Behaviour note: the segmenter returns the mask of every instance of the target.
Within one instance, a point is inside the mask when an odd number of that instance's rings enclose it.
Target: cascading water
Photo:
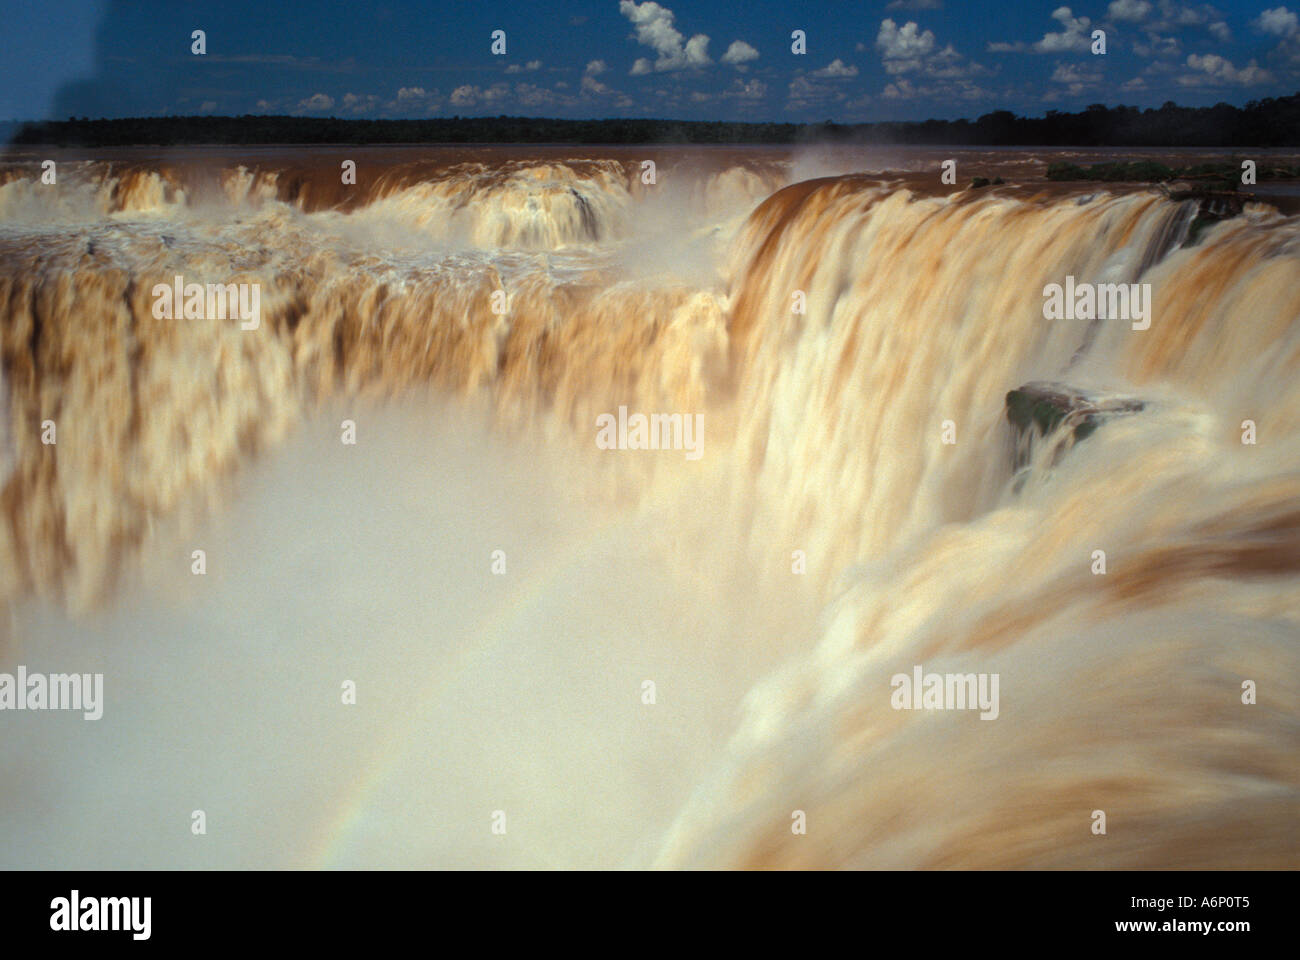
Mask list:
[[[1300,223],[1260,204],[1188,241],[1190,209],[1151,192],[930,194],[862,175],[795,181],[794,167],[768,158],[662,164],[653,185],[630,158],[522,160],[471,157],[444,164],[389,162],[349,194],[334,162],[80,164],[53,191],[21,165],[0,175],[0,356],[6,405],[0,600],[9,613],[0,661],[105,670],[107,754],[84,745],[84,731],[28,718],[4,749],[7,866],[607,864],[826,866],[1278,866],[1294,863],[1300,798],[1300,469]],[[1141,413],[1109,421],[1062,457],[1045,443],[1018,479],[1005,395],[1035,380],[1142,399]],[[893,709],[889,680],[914,668],[1001,676],[999,717]],[[1044,320],[1043,289],[1064,281],[1151,284],[1151,324]],[[596,418],[619,409],[703,416],[703,455],[596,448]],[[184,281],[260,284],[261,323],[156,317],[154,287]],[[221,809],[228,831],[196,854],[184,825],[190,808]],[[115,798],[108,808],[56,772],[81,770]],[[509,845],[477,828],[497,807],[512,812]],[[336,706],[344,677],[365,691],[353,716]],[[205,577],[189,570],[196,545],[211,558]],[[1088,831],[1094,809],[1110,818],[1104,840]],[[494,549],[510,559],[506,576],[488,572]],[[341,421],[356,424],[358,446],[339,443]],[[790,832],[792,811],[807,815],[807,835]],[[1258,685],[1258,704],[1242,704],[1243,681]],[[176,835],[144,825],[180,818]]]

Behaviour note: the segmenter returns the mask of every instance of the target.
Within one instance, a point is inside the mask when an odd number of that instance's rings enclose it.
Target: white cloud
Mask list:
[[[1207,3],[1194,6],[1180,4],[1171,0],[1159,0],[1160,19],[1152,24],[1152,29],[1164,31],[1176,30],[1186,27],[1201,26],[1221,19],[1219,12]]]
[[[298,111],[315,112],[326,111],[332,109],[335,102],[333,98],[323,93],[317,93],[309,98],[300,101],[298,105]]]
[[[1209,4],[1187,5],[1171,0],[1158,0],[1159,15],[1151,20],[1155,5],[1147,0],[1114,0],[1108,6],[1107,15],[1112,21],[1121,22],[1143,23],[1142,29],[1148,31],[1150,44],[1144,45],[1149,48],[1154,47],[1157,41],[1157,34],[1174,32],[1187,27],[1205,27],[1215,40],[1226,43],[1231,41],[1232,32],[1218,10]],[[1135,45],[1135,51],[1141,56],[1149,55]]]
[[[913,86],[906,78],[901,78],[896,81],[887,85],[882,92],[882,97],[886,99],[910,99],[919,95],[917,90]]]
[[[1155,57],[1175,57],[1181,55],[1182,49],[1180,41],[1175,37],[1163,37],[1153,33],[1147,33],[1147,43],[1136,42],[1133,46],[1133,50],[1138,56],[1146,58]]]
[[[631,75],[644,75],[653,72],[653,67],[649,60],[645,58],[638,58],[634,63],[630,71]]]
[[[1087,71],[1075,64],[1058,64],[1051,77],[1051,81],[1067,84],[1092,84],[1100,81],[1100,73]]]
[[[943,5],[942,0],[892,0],[887,5],[886,9],[896,9],[912,11],[937,10],[942,8]]]
[[[741,101],[754,101],[761,100],[767,92],[767,85],[757,78],[753,78],[747,82],[738,79],[734,81],[732,88],[723,95],[735,98]]]
[[[788,84],[788,92],[791,101],[811,99],[825,88],[811,82],[805,77],[797,77]]]
[[[788,87],[787,109],[798,110],[845,100],[845,93],[836,85],[831,83],[817,82],[805,76],[800,76],[791,81]]]
[[[948,102],[955,100],[964,100],[973,101],[988,99],[991,95],[989,91],[965,80],[932,84],[915,85],[907,79],[901,77],[887,85],[882,91],[882,98],[888,100],[901,100],[924,99]]]
[[[511,74],[515,74],[525,72],[532,72],[538,70],[542,65],[541,60],[532,60],[522,65],[518,64],[510,64],[506,69],[506,73]]]
[[[980,64],[969,61],[950,44],[935,53],[936,41],[934,33],[929,30],[922,31],[916,23],[909,21],[900,28],[892,19],[885,19],[881,24],[876,40],[876,48],[881,51],[882,63],[887,73],[894,76],[915,72],[937,79],[955,79],[989,74],[988,70]]]
[[[991,72],[979,63],[967,60],[949,43],[924,63],[923,72],[928,77],[936,79],[956,79],[987,75]]]
[[[477,100],[479,93],[479,87],[468,85],[463,85],[454,89],[450,96],[450,104],[457,106],[466,106],[471,105]]]
[[[841,59],[837,58],[824,68],[813,72],[813,76],[828,78],[846,78],[853,77],[858,75],[858,70],[856,66],[844,64]]]
[[[745,41],[735,40],[728,48],[721,58],[722,63],[737,65],[759,58],[759,52]]]
[[[603,59],[591,61],[586,65],[580,86],[581,92],[599,96],[603,95],[614,94],[618,92],[595,78],[607,72],[609,68],[607,64]]]
[[[514,93],[516,102],[525,107],[551,106],[557,102],[557,97],[552,91],[535,84],[524,82],[515,83]]]
[[[345,112],[356,115],[372,112],[379,106],[380,98],[375,95],[359,95],[349,92],[344,95],[341,102],[341,107]]]
[[[209,100],[204,102],[200,105],[199,109],[201,113],[206,113],[214,111],[218,104],[214,101]]]
[[[1071,51],[1088,51],[1091,46],[1091,37],[1088,29],[1092,21],[1087,17],[1075,17],[1069,7],[1062,6],[1053,11],[1051,18],[1059,22],[1064,29],[1056,33],[1046,33],[1041,40],[1033,45],[1034,51],[1044,53],[1055,53]]]
[[[1070,7],[1061,6],[1052,12],[1051,18],[1060,23],[1063,29],[1058,32],[1044,34],[1041,40],[1029,45],[1019,42],[1009,42],[995,41],[987,44],[987,52],[1004,53],[1031,50],[1038,53],[1059,53],[1075,51],[1081,52],[1090,50],[1092,41],[1089,29],[1093,22],[1086,16],[1075,17]],[[1118,4],[1112,3],[1113,8]]]
[[[1246,66],[1239,69],[1226,59],[1216,54],[1199,55],[1193,53],[1187,57],[1186,65],[1198,73],[1179,77],[1178,82],[1184,86],[1215,85],[1229,84],[1245,86],[1269,82],[1273,79],[1269,71],[1260,68],[1255,60],[1251,60]]]
[[[656,51],[658,56],[653,65],[655,71],[662,72],[705,66],[711,62],[707,54],[709,36],[697,33],[683,44],[683,35],[675,28],[673,12],[651,0],[638,4],[633,0],[620,0],[619,10],[636,28],[636,41]],[[643,58],[637,60],[632,72],[636,74],[647,73],[648,69],[637,69],[641,65],[648,65],[648,61]]]
[[[466,106],[489,105],[500,102],[509,94],[509,86],[504,83],[497,83],[486,89],[482,89],[475,85],[463,85],[454,89],[449,98],[450,105],[461,107]]]
[[[1088,71],[1075,64],[1058,64],[1051,77],[1052,81],[1066,86],[1069,96],[1079,96],[1088,88],[1100,82],[1101,76],[1100,71]]]
[[[929,30],[921,31],[917,23],[909,21],[900,28],[892,19],[885,19],[881,23],[876,40],[876,47],[880,51],[884,67],[889,74],[899,74],[920,69],[922,58],[933,51],[936,36]]]
[[[1283,37],[1288,37],[1300,32],[1300,19],[1296,12],[1290,11],[1286,6],[1263,10],[1258,18],[1251,24],[1263,32]]]
[[[1146,0],[1113,0],[1107,10],[1107,15],[1110,19],[1121,22],[1137,22],[1146,18],[1151,12],[1153,8],[1151,3]]]

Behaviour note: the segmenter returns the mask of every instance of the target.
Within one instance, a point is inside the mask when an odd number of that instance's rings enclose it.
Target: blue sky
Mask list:
[[[995,5],[957,0],[887,0],[883,2],[740,0],[637,2],[633,0],[458,0],[451,2],[388,0],[171,2],[90,0],[0,0],[0,119],[262,113],[370,118],[493,115],[840,121],[973,117],[999,108],[1034,115],[1096,103],[1158,106],[1169,99],[1187,105],[1243,102],[1300,91],[1300,0],[1202,3],[1156,0],[1058,4],[1017,0]],[[493,30],[506,31],[506,55],[491,53]],[[191,33],[206,31],[206,54],[193,55]],[[795,29],[806,34],[806,54],[791,52]],[[1106,54],[1094,55],[1092,32],[1106,33]]]

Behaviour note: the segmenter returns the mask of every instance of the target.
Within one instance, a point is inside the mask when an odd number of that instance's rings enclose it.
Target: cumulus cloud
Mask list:
[[[876,40],[876,47],[880,52],[883,64],[889,74],[899,74],[920,69],[922,58],[931,53],[935,44],[935,36],[931,30],[921,30],[916,22],[909,21],[900,28],[894,20],[886,18],[881,23]]]
[[[607,64],[602,58],[588,62],[584,70],[584,74],[581,81],[580,88],[583,93],[599,96],[614,94],[618,92],[596,78],[610,70]]]
[[[1120,22],[1138,22],[1145,19],[1151,12],[1153,8],[1151,3],[1146,0],[1113,0],[1107,10],[1107,16],[1112,20]]]
[[[957,100],[977,101],[987,99],[991,96],[989,91],[969,81],[946,82],[935,84],[915,84],[906,78],[901,77],[886,85],[881,94],[883,100],[912,100],[917,99],[950,101]]]
[[[728,48],[721,58],[722,63],[738,65],[759,58],[759,52],[753,47],[744,41],[735,40]]]
[[[525,72],[532,72],[541,68],[542,64],[541,60],[533,60],[523,64],[510,64],[506,69],[506,73],[511,74],[515,74]]]
[[[1252,59],[1245,67],[1237,68],[1228,60],[1217,54],[1198,55],[1193,53],[1187,57],[1186,65],[1197,72],[1179,77],[1178,82],[1184,86],[1215,85],[1236,85],[1247,86],[1272,81],[1272,75],[1266,70],[1259,67],[1256,61]]]
[[[333,98],[326,94],[322,93],[316,93],[310,97],[300,101],[298,105],[298,110],[305,112],[317,112],[326,111],[332,109],[335,102]]]
[[[1180,41],[1175,37],[1163,37],[1150,32],[1147,36],[1147,42],[1135,42],[1132,49],[1138,56],[1146,58],[1155,57],[1175,57],[1181,55],[1182,49]]]
[[[751,103],[760,100],[766,95],[767,85],[755,77],[747,82],[737,78],[730,89],[723,96],[735,98],[743,103],[747,102]]]
[[[359,115],[374,112],[380,104],[380,98],[375,95],[360,95],[349,92],[344,95],[341,101],[341,107],[344,112],[354,115]]]
[[[788,99],[786,107],[790,110],[800,110],[834,103],[845,99],[845,93],[835,84],[815,81],[806,76],[798,76],[788,84]]]
[[[1083,93],[1086,89],[1099,83],[1101,79],[1101,75],[1099,71],[1086,70],[1075,64],[1058,64],[1051,77],[1051,81],[1065,85],[1068,93],[1072,96],[1077,96]]]
[[[917,23],[909,21],[900,28],[891,18],[881,22],[875,45],[881,55],[883,68],[894,76],[916,72],[933,79],[954,79],[985,75],[991,72],[979,64],[968,60],[950,44],[936,51],[936,39],[933,31],[920,29]]]
[[[1286,6],[1263,10],[1257,18],[1251,24],[1263,32],[1283,37],[1292,36],[1300,32],[1300,19],[1296,12],[1290,11]]]
[[[637,59],[632,71],[634,75],[648,73],[652,69],[657,72],[672,71],[704,66],[711,62],[707,54],[709,36],[699,33],[684,42],[683,34],[675,28],[673,11],[651,0],[638,4],[633,0],[620,0],[619,10],[636,28],[635,37],[637,42],[654,50],[658,55],[652,65],[646,58]]]
[[[1089,29],[1092,21],[1087,17],[1075,17],[1069,7],[1061,6],[1051,13],[1051,17],[1062,25],[1063,29],[1059,32],[1045,34],[1042,39],[1033,45],[1034,51],[1044,53],[1055,53],[1071,51],[1088,51],[1092,45]]]
[[[469,106],[476,102],[480,92],[478,86],[467,85],[463,85],[454,89],[450,96],[450,104],[457,106]]]
[[[900,99],[909,99],[917,97],[919,93],[913,85],[905,78],[901,78],[887,85],[882,92],[882,98],[891,100]]]
[[[853,77],[858,75],[858,70],[856,66],[844,64],[841,59],[837,58],[823,68],[813,72],[813,76],[827,78],[846,78]]]
[[[1152,29],[1163,31],[1177,30],[1187,27],[1203,26],[1222,19],[1219,12],[1209,4],[1189,5],[1178,3],[1173,0],[1159,0],[1160,17],[1152,23]]]
[[[402,115],[422,114],[429,115],[438,111],[442,104],[442,99],[437,89],[426,89],[419,86],[399,87],[394,99],[381,107],[383,113]],[[344,109],[355,114],[365,113],[375,106],[377,98],[355,98],[351,101],[345,96],[343,103]]]
[[[498,103],[506,98],[509,93],[509,86],[504,83],[497,83],[485,89],[481,88],[476,85],[463,85],[454,89],[449,98],[450,105],[459,107],[488,106]]]
[[[553,91],[532,83],[520,82],[515,84],[514,91],[514,99],[520,106],[532,108],[555,105],[559,99]]]
[[[1054,10],[1050,16],[1062,26],[1061,31],[1045,33],[1041,40],[1029,45],[1019,42],[990,42],[987,46],[987,51],[999,53],[1029,51],[1040,53],[1084,52],[1090,50],[1092,41],[1089,29],[1093,22],[1086,16],[1075,17],[1070,7],[1063,6]],[[1112,3],[1113,8],[1118,4]]]
[[[1218,10],[1209,4],[1185,4],[1170,0],[1112,0],[1107,7],[1106,16],[1110,21],[1136,24],[1138,29],[1146,33],[1146,42],[1135,42],[1133,49],[1140,56],[1180,54],[1180,46],[1178,40],[1166,35],[1190,27],[1203,27],[1217,41],[1225,43],[1232,41],[1232,32]],[[1070,7],[1061,6],[1050,14],[1061,26],[1060,31],[1043,34],[1042,39],[1032,44],[1016,42],[991,42],[986,48],[991,52],[1002,53],[1024,51],[1043,53],[1086,52],[1091,48],[1091,30],[1096,26],[1087,16],[1075,16]]]
[[[884,87],[880,98],[891,101],[904,100],[933,100],[947,102],[988,100],[992,95],[990,91],[967,79],[943,80],[932,82],[915,82],[905,77],[899,77]]]
[[[923,65],[923,73],[928,77],[936,79],[957,79],[988,75],[990,71],[979,63],[967,60],[950,43],[925,61]]]

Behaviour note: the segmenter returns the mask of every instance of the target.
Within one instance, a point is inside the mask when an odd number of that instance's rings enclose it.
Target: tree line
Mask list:
[[[1156,109],[1095,104],[1073,114],[1053,110],[1040,117],[1023,117],[1002,109],[973,119],[861,123],[857,124],[702,121],[655,119],[565,119],[504,116],[374,120],[288,116],[175,116],[110,119],[70,118],[58,121],[0,124],[0,136],[17,145],[83,146],[229,144],[357,144],[495,143],[618,144],[764,144],[829,143],[974,146],[1079,146],[1300,147],[1300,95],[1251,101],[1240,108],[1223,102],[1210,107],[1179,107],[1171,101]]]

